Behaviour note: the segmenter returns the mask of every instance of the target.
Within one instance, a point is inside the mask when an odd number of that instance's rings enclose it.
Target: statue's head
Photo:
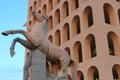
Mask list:
[[[35,11],[32,11],[32,14],[35,19],[40,22],[44,20],[48,20],[48,16],[47,15],[43,15]]]

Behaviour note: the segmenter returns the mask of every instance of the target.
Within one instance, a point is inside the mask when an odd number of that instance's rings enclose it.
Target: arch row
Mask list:
[[[86,70],[87,75],[86,73],[85,75],[82,71],[78,70],[77,73],[77,80],[85,80],[86,78],[90,80],[101,80],[102,79],[100,75],[101,72],[98,70],[100,69],[95,66],[91,66],[87,69],[89,70]],[[113,80],[119,80],[120,78],[120,65],[118,64],[114,64],[112,67],[111,72]],[[70,74],[69,76],[68,74],[69,78],[68,80],[72,80]]]
[[[53,24],[52,27],[57,25],[58,24],[63,20],[70,15],[70,10],[72,13],[75,9],[79,8],[79,0],[71,0],[69,1],[64,1],[64,2],[61,8],[63,9],[61,9],[57,8],[55,11],[53,16],[51,16],[50,15],[50,19],[51,19],[50,23]],[[116,23],[115,10],[111,4],[107,3],[106,2],[103,6],[104,16],[105,22],[106,24],[110,24],[115,25]],[[84,18],[83,22],[87,24],[84,26],[88,27],[91,27],[94,23],[93,13],[92,8],[91,6],[86,6],[84,10],[83,11],[83,20]],[[43,5],[41,10],[38,10],[39,13],[46,14],[48,13],[53,9],[53,0],[50,0],[47,2],[48,3]],[[39,1],[34,1],[33,5],[29,7],[29,19],[32,15],[32,11],[34,10],[37,11],[35,10],[40,8],[38,8],[41,4],[41,0],[37,0]],[[120,8],[117,13],[118,13],[118,18],[120,23]],[[54,2],[55,5],[55,3],[57,4],[61,1],[59,0],[54,0],[57,2]],[[73,6],[68,6],[71,5]],[[34,20],[33,22],[35,22]],[[52,20],[51,18],[52,17]]]
[[[50,10],[51,12],[54,8],[54,6],[58,5],[60,2],[60,0],[48,0],[47,3],[43,4],[41,9],[41,6],[40,8],[38,7],[42,5],[41,4],[41,0],[37,0],[35,1],[34,1],[33,5],[29,7],[28,12],[29,12],[28,16],[29,20],[32,16],[32,11],[34,11],[34,10],[39,12],[40,13],[45,14],[50,13]],[[55,26],[60,23],[61,19],[60,9],[59,8],[55,10],[57,11],[54,12],[54,19],[51,19],[51,17],[49,18],[53,21],[50,22],[51,24],[54,23],[54,27]],[[62,18],[65,19],[68,15],[69,17],[69,8],[68,10],[69,6],[69,2],[68,4],[69,1],[65,1],[62,6],[62,10],[61,8],[62,12],[63,13],[64,13]],[[80,0],[70,0],[73,2],[77,2],[76,3]],[[35,22],[33,18],[31,21],[28,22],[32,22],[33,24],[36,24],[34,23],[33,22]],[[76,6],[75,3],[74,4],[74,6]],[[78,4],[77,7],[75,8],[78,8]],[[39,8],[41,10],[38,10]]]
[[[71,38],[76,36],[76,35],[81,33],[80,26],[80,21],[79,23],[80,19],[78,15],[77,15],[73,17],[72,24],[71,24],[67,22],[66,22],[61,26],[64,26],[60,29],[55,30],[60,32],[58,33],[61,38],[60,40],[59,40],[61,44],[62,44],[70,40]],[[51,15],[48,21],[52,19],[52,17]],[[54,25],[50,23],[49,23],[49,25]],[[49,27],[48,30],[51,28],[53,27]],[[51,20],[50,22],[52,22]],[[71,27],[71,25],[72,25],[72,26]],[[56,32],[55,31],[55,33],[56,33]]]
[[[46,12],[50,12],[52,10],[61,2],[63,1],[57,0],[48,0],[47,3],[43,4],[46,5],[47,5],[47,7]],[[70,8],[74,9],[73,10],[79,7],[79,0],[72,0],[68,1],[64,1],[63,6],[62,4],[63,8],[66,8],[62,11],[64,12],[67,8],[68,10],[68,4],[70,3],[74,6]],[[29,8],[29,12],[32,12],[30,11],[35,10],[39,8],[42,4],[40,3],[43,3],[43,0],[35,0],[31,6]]]
[[[69,46],[64,49],[68,52],[68,54],[77,62],[75,63],[79,63],[83,62],[83,60],[91,59],[98,56],[100,53],[97,53],[97,49],[98,49],[97,45],[96,41],[97,42],[96,36],[93,34],[92,33],[88,34],[85,38],[83,43],[82,41],[82,45],[80,40],[75,41],[71,46],[73,47],[69,47]],[[106,39],[108,43],[106,46],[108,46],[107,51],[108,51],[110,52],[105,54],[107,55],[116,56],[120,57],[120,52],[119,54],[120,46],[120,40],[116,33],[112,31],[109,31],[106,35]],[[49,41],[54,44],[58,46],[62,46],[60,45],[65,44],[61,42],[61,39],[63,39],[62,41],[68,40],[69,42],[69,36],[67,30],[70,28],[66,27],[63,27],[63,29],[62,29],[63,31],[57,30],[53,35],[49,35],[48,38]],[[85,49],[83,49],[83,44],[84,46]],[[65,26],[69,25],[67,24],[65,24]],[[84,51],[84,55],[83,53]]]
[[[71,0],[69,1],[64,1],[64,3],[62,5],[61,9],[57,8],[55,9],[57,10],[55,10],[53,15],[49,15],[49,30],[51,30],[56,26],[59,24],[70,15],[70,11],[74,12],[71,10],[70,9],[76,10],[75,9],[79,8],[79,4],[75,4],[80,2],[76,2],[80,0]],[[77,14],[75,18],[74,18],[76,21],[77,23],[79,22],[79,25],[78,23],[77,25],[78,26],[79,26],[78,28],[80,27],[81,23],[82,23],[80,19],[81,18],[84,24],[85,29],[90,27],[94,24],[94,20],[92,8],[91,6],[86,6],[84,10],[83,9],[82,17],[80,17],[78,18],[78,17]],[[117,23],[116,19],[117,21],[116,16],[115,18],[116,13],[112,5],[108,3],[106,3],[103,5],[104,19],[105,23],[108,24],[115,25],[117,24],[116,21]],[[49,12],[50,14],[50,12],[53,8],[53,4],[52,0],[49,0],[47,3],[49,4],[43,4],[42,9],[37,11],[40,13],[45,14],[47,14]],[[32,16],[32,14],[31,14],[33,10],[36,10],[36,7],[31,7],[33,6],[29,7],[29,15],[28,15],[30,19],[31,17],[29,16]],[[120,8],[117,13],[118,15],[118,19],[120,24]],[[33,19],[31,21],[32,24],[35,24],[36,21]],[[38,4],[36,0],[33,5],[34,6]],[[70,8],[69,4],[70,6],[73,2],[74,6],[71,8]],[[79,30],[78,33],[82,30],[79,29],[77,30]],[[77,19],[79,20],[76,20],[76,19],[79,18]],[[76,26],[76,24],[75,22],[75,24]]]
[[[99,71],[97,67],[95,66],[91,66],[87,69],[89,70],[84,71],[88,74],[84,74],[82,71],[78,70],[77,73],[77,80],[85,80],[86,78],[90,80],[100,80],[99,73]],[[70,75],[69,74],[69,79],[67,80],[72,80]]]

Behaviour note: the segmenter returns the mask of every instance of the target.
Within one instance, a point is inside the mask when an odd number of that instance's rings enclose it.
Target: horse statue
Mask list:
[[[27,32],[23,30],[10,30],[2,32],[2,33],[4,36],[8,36],[10,34],[20,34],[24,35],[27,40],[24,40],[18,37],[14,39],[11,45],[10,50],[11,57],[13,57],[15,53],[14,50],[14,49],[16,42],[18,42],[24,46],[26,48],[30,50],[34,50],[37,49],[41,51],[42,53],[46,55],[46,59],[51,62],[55,63],[59,62],[61,67],[62,73],[63,71],[63,76],[67,77],[66,78],[65,80],[69,79],[68,78],[67,69],[69,66],[73,66],[71,67],[72,69],[72,80],[76,80],[76,67],[75,63],[71,58],[67,52],[59,47],[56,46],[50,42],[47,38],[48,21],[48,16],[44,15],[42,15],[34,11],[32,13],[34,18],[41,24],[34,26],[30,32]],[[27,80],[28,73],[27,69],[30,67],[31,63],[31,59],[30,58],[26,64],[25,64],[24,68],[24,72],[26,75],[24,76],[24,80]],[[27,24],[24,25],[27,26]]]

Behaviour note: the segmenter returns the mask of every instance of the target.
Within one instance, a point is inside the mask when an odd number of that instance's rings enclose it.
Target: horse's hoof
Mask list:
[[[15,52],[13,51],[10,52],[11,57],[13,57],[15,54]]]
[[[8,36],[8,34],[9,33],[5,32],[0,33],[5,36]]]

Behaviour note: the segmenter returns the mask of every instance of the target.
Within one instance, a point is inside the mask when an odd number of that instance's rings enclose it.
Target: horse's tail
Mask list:
[[[75,62],[71,59],[70,63],[71,67],[71,74],[72,80],[76,80],[77,78],[77,66]]]

